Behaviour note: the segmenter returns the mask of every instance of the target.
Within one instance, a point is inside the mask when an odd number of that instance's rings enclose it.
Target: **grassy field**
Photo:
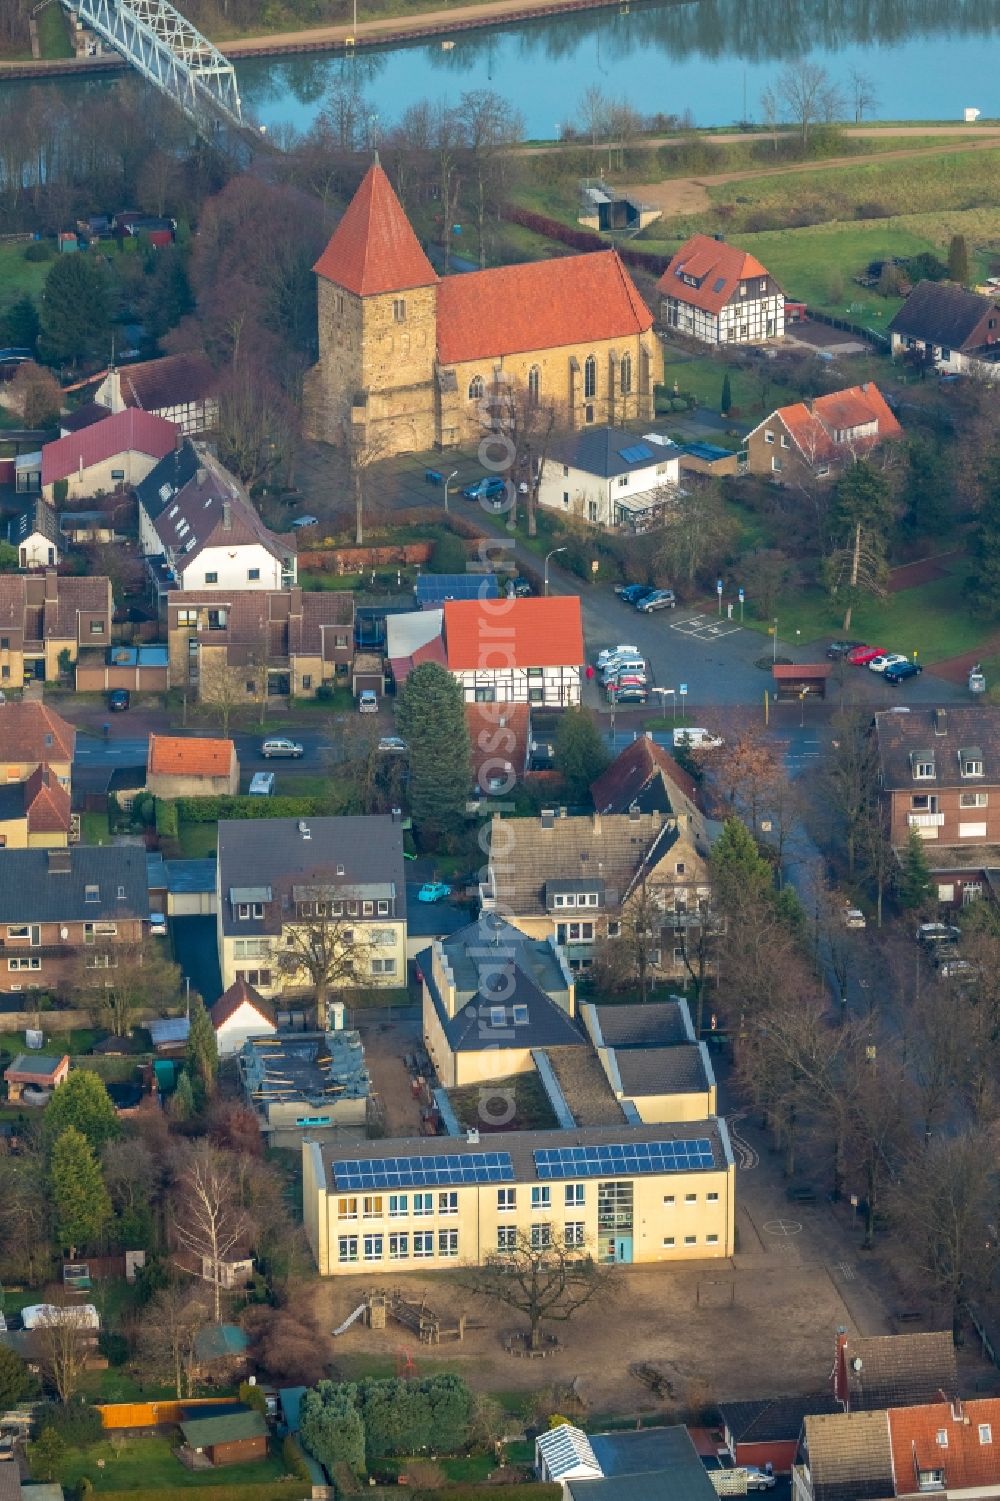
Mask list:
[[[920,663],[931,664],[974,650],[991,632],[969,616],[964,600],[966,574],[964,568],[926,585],[863,603],[853,613],[850,636],[909,656],[916,652]],[[804,644],[841,633],[844,609],[818,588],[784,596],[776,607],[779,641]],[[746,617],[746,626],[766,634],[769,623]]]
[[[218,843],[218,825],[213,823],[192,823],[181,821],[179,825],[179,840],[182,858],[206,858],[215,855]]]
[[[235,1486],[280,1480],[286,1472],[280,1460],[272,1455],[260,1462],[225,1466],[218,1470],[191,1471],[182,1466],[172,1453],[173,1439],[159,1435],[143,1435],[98,1443],[81,1452],[70,1452],[60,1477],[64,1486],[74,1486],[82,1475],[89,1475],[97,1493],[175,1487],[179,1489],[216,1485]],[[103,1469],[97,1464],[104,1460]]]
[[[93,845],[110,842],[110,831],[106,812],[86,811],[81,814],[81,842],[86,845]]]
[[[0,245],[0,308],[25,295],[38,299],[52,261],[35,263],[25,260],[26,243],[17,243],[8,245]]]
[[[73,56],[67,16],[61,5],[55,0],[51,1],[37,16],[37,30],[41,57],[47,59],[69,58]]]

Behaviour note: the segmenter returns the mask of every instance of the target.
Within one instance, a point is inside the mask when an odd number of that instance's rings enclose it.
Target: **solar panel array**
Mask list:
[[[711,1168],[716,1164],[711,1141],[708,1137],[687,1140],[641,1142],[535,1150],[534,1156],[537,1175],[541,1179],[569,1179],[583,1177],[667,1173]]]
[[[421,603],[441,603],[447,600],[462,600],[482,598],[499,598],[499,581],[496,574],[431,575],[423,573],[417,580],[415,588],[417,600]]]
[[[636,444],[619,450],[620,457],[628,463],[637,463],[654,457],[652,450],[643,444]]]
[[[335,1161],[330,1166],[338,1190],[353,1190],[411,1188],[511,1182],[515,1178],[511,1156],[505,1152],[479,1152],[471,1153]]]

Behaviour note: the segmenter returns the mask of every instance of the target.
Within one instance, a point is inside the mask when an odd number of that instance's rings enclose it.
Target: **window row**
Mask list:
[[[361,1260],[368,1262],[384,1259],[388,1241],[388,1259],[395,1260],[414,1258],[427,1258],[435,1256],[435,1232],[393,1233],[387,1236],[380,1234],[342,1236],[338,1238],[338,1263],[347,1264]],[[437,1232],[436,1253],[439,1257],[453,1258],[459,1255],[458,1230],[442,1230]]]
[[[693,1246],[699,1244],[697,1235],[690,1234],[683,1237],[683,1244],[686,1246]],[[719,1236],[715,1233],[709,1233],[704,1238],[705,1245],[715,1245],[719,1243]],[[676,1245],[676,1237],[672,1236],[664,1236],[662,1243],[664,1247],[669,1248]]]
[[[416,1216],[435,1214],[435,1196],[437,1201],[436,1212],[441,1215],[455,1215],[458,1211],[458,1194],[455,1189],[437,1192],[420,1192],[384,1195],[344,1196],[338,1198],[338,1219],[352,1220],[359,1218],[359,1206],[362,1218],[379,1219],[386,1217],[405,1217],[411,1213]]]
[[[698,1194],[694,1192],[684,1193],[683,1200],[684,1204],[694,1204],[698,1202],[699,1198]],[[717,1191],[706,1192],[704,1197],[706,1203],[718,1203],[720,1195]],[[673,1206],[676,1202],[676,1194],[663,1195],[663,1204],[666,1206]]]
[[[218,571],[207,571],[205,574],[205,586],[217,585],[218,581]],[[247,579],[252,582],[260,580],[261,574],[259,568],[249,568],[247,571]],[[181,612],[184,613],[195,613],[193,612]]]
[[[582,1221],[567,1222],[563,1228],[562,1244],[567,1248],[580,1249],[586,1244],[585,1225]],[[545,1249],[553,1244],[553,1226],[548,1223],[539,1223],[531,1226],[529,1234],[532,1249]],[[497,1248],[500,1252],[517,1250],[519,1233],[515,1226],[499,1226],[497,1232]]]
[[[338,917],[343,915],[356,916],[370,916],[377,915],[388,916],[390,912],[390,904],[388,899],[349,901],[339,900],[298,903],[297,912],[300,917],[329,916]]]

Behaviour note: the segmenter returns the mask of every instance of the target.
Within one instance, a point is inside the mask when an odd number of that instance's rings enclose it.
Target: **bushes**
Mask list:
[[[346,1463],[357,1473],[391,1456],[409,1456],[426,1449],[433,1453],[454,1453],[462,1450],[467,1442],[472,1404],[470,1392],[460,1378],[446,1374],[411,1382],[395,1379],[340,1383],[324,1380],[304,1395],[301,1408],[301,1436],[303,1444],[330,1471],[337,1463]]]
[[[155,805],[155,825],[157,834],[166,838],[177,838],[179,831],[179,823],[177,807],[175,802],[157,798]]]
[[[319,798],[226,796],[177,799],[175,805],[177,817],[185,823],[215,823],[223,819],[241,819],[321,816],[326,809],[326,800]]]
[[[53,1405],[45,1416],[45,1427],[52,1430],[70,1448],[82,1448],[99,1441],[105,1435],[100,1413],[95,1407],[82,1400],[74,1400],[64,1405]]]
[[[563,1493],[559,1484],[539,1483],[524,1483],[500,1487],[489,1485],[480,1485],[449,1487],[447,1491],[448,1501],[496,1501],[499,1496],[505,1501],[558,1501]],[[440,1501],[441,1491],[416,1491],[411,1501]],[[123,1501],[119,1496],[115,1501]]]
[[[54,255],[54,248],[50,242],[41,241],[34,241],[25,248],[24,255],[24,260],[33,264],[46,262],[52,259]]]
[[[290,1434],[284,1438],[282,1446],[282,1460],[287,1470],[295,1479],[310,1482],[311,1478],[310,1471],[304,1455],[296,1439]]]
[[[286,1478],[282,1481],[259,1483],[240,1483],[187,1487],[183,1488],[184,1501],[306,1501],[311,1495],[311,1484],[297,1481],[291,1482]],[[114,1491],[114,1501],[177,1501],[181,1493],[175,1486],[128,1491]]]

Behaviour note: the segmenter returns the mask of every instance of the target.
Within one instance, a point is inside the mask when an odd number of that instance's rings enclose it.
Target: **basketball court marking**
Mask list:
[[[738,632],[742,629],[740,625],[729,620],[700,614],[696,614],[669,622],[671,629],[699,640],[712,641]]]

